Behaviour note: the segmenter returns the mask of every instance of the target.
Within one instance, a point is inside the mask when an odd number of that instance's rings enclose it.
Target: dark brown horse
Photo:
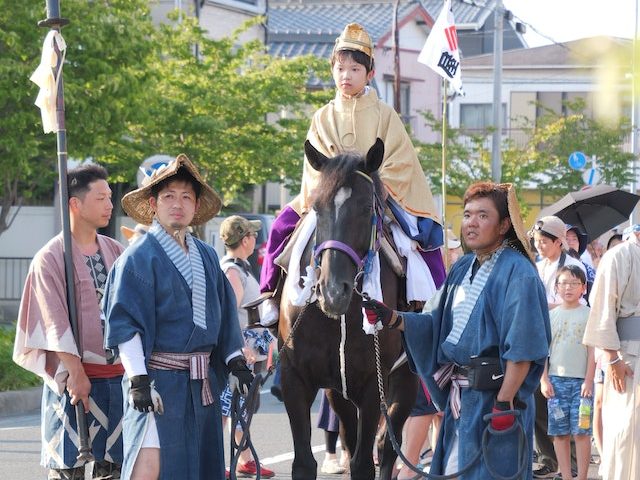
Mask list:
[[[367,255],[377,236],[383,187],[377,175],[384,153],[384,144],[379,139],[365,156],[345,154],[330,159],[318,152],[309,142],[305,142],[305,153],[312,167],[320,172],[320,180],[312,203],[317,216],[315,240],[310,242],[303,257],[302,266],[315,262],[317,275],[316,293],[318,301],[302,307],[293,307],[283,291],[279,332],[280,345],[288,339],[281,358],[282,390],[294,442],[293,479],[315,480],[317,465],[310,446],[310,408],[320,387],[326,389],[331,404],[340,419],[343,444],[351,455],[350,471],[353,479],[375,479],[375,468],[372,455],[380,414],[380,407],[373,336],[363,332],[362,298],[353,290],[361,287],[361,273],[367,262]],[[415,400],[417,380],[405,363],[392,371],[392,367],[403,351],[400,332],[384,329],[379,334],[383,383],[394,430],[398,436]],[[394,274],[381,254],[381,281],[386,305],[396,308],[403,281]],[[396,455],[386,437],[379,444],[380,478],[390,479]]]

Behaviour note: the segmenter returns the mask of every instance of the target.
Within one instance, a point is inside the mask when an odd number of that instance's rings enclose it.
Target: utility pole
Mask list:
[[[502,107],[501,103],[502,71],[503,35],[503,16],[504,10],[502,0],[497,0],[494,15],[495,24],[494,31],[494,54],[493,105],[493,126],[491,168],[493,182],[500,183],[502,174],[501,148],[502,132]]]
[[[632,118],[631,147],[633,156],[632,165],[632,171],[633,177],[631,183],[631,193],[636,194],[638,189],[638,176],[639,134],[639,128],[638,123],[640,119],[640,103],[637,96],[640,92],[639,80],[638,76],[640,73],[637,58],[638,53],[639,30],[638,19],[639,9],[638,0],[635,0],[635,23],[632,54],[632,80],[631,84],[632,106]],[[636,206],[630,217],[631,224],[637,224],[640,220],[640,207]]]
[[[401,114],[400,77],[400,62],[399,41],[398,20],[399,0],[394,0],[393,13],[393,23],[392,27],[394,51],[394,108],[398,114]]]

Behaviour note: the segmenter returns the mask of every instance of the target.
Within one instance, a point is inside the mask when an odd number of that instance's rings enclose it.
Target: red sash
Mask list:
[[[93,379],[106,379],[121,376],[124,374],[124,368],[121,364],[105,365],[89,363],[82,363],[83,367],[88,378]]]

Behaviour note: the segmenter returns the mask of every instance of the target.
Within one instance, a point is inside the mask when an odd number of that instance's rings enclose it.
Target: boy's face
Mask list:
[[[534,244],[536,249],[541,257],[555,260],[561,254],[562,250],[562,242],[558,239],[553,240],[537,231],[534,234]]]
[[[585,292],[586,287],[579,279],[569,272],[563,272],[558,277],[556,281],[556,291],[565,304],[570,305],[577,305]]]
[[[350,55],[342,54],[337,56],[336,60],[332,68],[332,73],[335,84],[341,94],[347,97],[355,96],[361,92],[373,77],[374,73],[372,70],[368,74],[365,66],[354,61]]]

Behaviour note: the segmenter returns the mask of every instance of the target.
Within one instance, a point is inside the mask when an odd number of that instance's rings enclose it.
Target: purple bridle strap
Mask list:
[[[342,252],[349,256],[349,257],[354,263],[359,271],[362,267],[364,262],[349,245],[336,240],[329,240],[322,243],[315,248],[314,253],[314,258],[318,259],[319,255],[325,250],[330,249],[337,250]]]

